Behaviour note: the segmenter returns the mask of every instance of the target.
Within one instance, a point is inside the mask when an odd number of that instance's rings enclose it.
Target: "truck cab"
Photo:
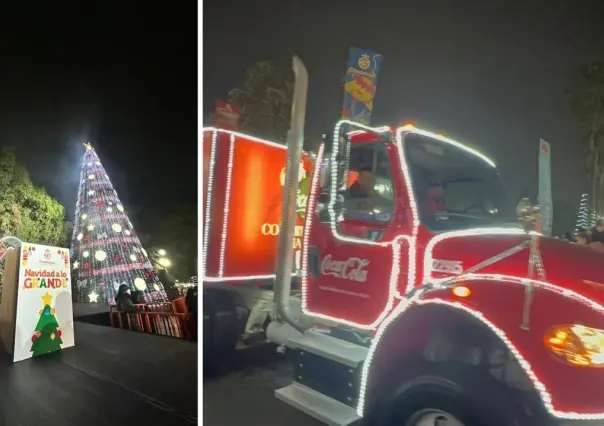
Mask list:
[[[330,424],[349,424],[362,419],[392,424],[533,424],[602,424],[604,417],[604,371],[604,256],[594,250],[526,231],[517,222],[515,205],[507,196],[493,160],[461,143],[411,126],[370,128],[342,120],[335,128],[332,139],[320,148],[315,163],[305,221],[301,263],[301,308],[303,315],[318,324],[330,324],[333,332],[327,336],[311,328],[283,343],[295,352],[295,381],[276,396]]]
[[[516,218],[514,204],[507,197],[494,163],[479,152],[444,137],[407,126],[393,132],[389,127],[360,132],[352,130],[337,138],[330,154],[322,153],[323,165],[317,188],[316,215],[309,214],[306,229],[309,244],[307,285],[334,289],[330,292],[311,292],[306,303],[323,315],[344,317],[358,327],[371,329],[381,322],[384,313],[391,309],[395,297],[408,293],[424,281],[459,274],[472,263],[458,252],[435,256],[431,249],[426,251],[434,237],[456,233],[492,234],[494,228],[499,233],[525,238]],[[386,286],[358,285],[366,281],[390,283]],[[351,316],[351,304],[361,307]],[[342,123],[339,128],[357,126]]]

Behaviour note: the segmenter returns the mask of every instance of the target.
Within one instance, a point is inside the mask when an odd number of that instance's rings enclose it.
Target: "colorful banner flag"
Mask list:
[[[545,236],[551,237],[553,225],[553,207],[551,185],[551,151],[550,144],[543,140],[540,140],[539,157],[539,186],[538,199],[541,218],[541,233]]]
[[[377,77],[381,67],[382,55],[378,53],[357,48],[350,48],[349,53],[349,57],[344,84],[344,99],[342,113],[342,118],[351,120],[362,124],[369,125],[373,108],[373,103],[376,91]]]

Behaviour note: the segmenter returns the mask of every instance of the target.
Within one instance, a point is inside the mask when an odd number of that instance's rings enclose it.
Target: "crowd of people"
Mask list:
[[[565,234],[564,238],[568,240],[576,243],[582,245],[587,246],[596,250],[604,253],[604,219],[598,219],[594,227],[590,230],[584,229],[579,229],[575,234],[574,238],[568,233]]]

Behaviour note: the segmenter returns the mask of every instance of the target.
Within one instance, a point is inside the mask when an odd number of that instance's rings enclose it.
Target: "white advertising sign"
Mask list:
[[[68,249],[32,244],[22,242],[19,262],[19,271],[13,361],[15,362],[74,346],[74,336],[69,251]]]

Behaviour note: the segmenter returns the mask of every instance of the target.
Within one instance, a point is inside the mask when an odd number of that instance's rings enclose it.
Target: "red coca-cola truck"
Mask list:
[[[280,224],[279,246],[273,248],[274,281],[246,277],[238,270],[237,280],[217,280],[206,271],[204,286],[204,321],[210,334],[203,351],[224,352],[245,329],[228,333],[238,321],[221,320],[239,316],[261,322],[268,340],[289,352],[295,369],[291,384],[276,391],[277,398],[332,426],[358,423],[394,425],[604,425],[604,255],[586,247],[527,231],[517,224],[515,204],[508,199],[493,161],[469,146],[412,126],[372,128],[341,120],[304,171],[310,179],[305,215],[301,224],[295,210],[298,185],[287,185],[298,180],[306,78],[302,62],[293,60],[297,77],[292,125],[288,146],[282,214],[270,219]],[[243,236],[217,226],[218,238],[204,227],[204,264],[209,272],[213,256],[218,256],[218,274],[231,245],[215,254],[224,241],[239,241]],[[206,182],[234,183],[233,138],[241,137],[250,144],[256,139],[230,133],[229,139],[209,151],[224,150],[231,175],[208,175]],[[298,226],[303,226],[299,269],[292,277],[293,241]],[[256,181],[258,193],[273,184],[268,177]],[[243,214],[224,201],[228,215]],[[230,193],[246,190],[233,185]],[[229,221],[217,214],[211,220]],[[219,133],[209,128],[207,135]]]

